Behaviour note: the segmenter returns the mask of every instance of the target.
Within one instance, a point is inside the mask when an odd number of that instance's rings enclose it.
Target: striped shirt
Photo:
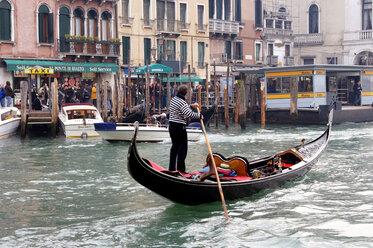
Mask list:
[[[171,122],[180,123],[186,125],[186,122],[187,118],[200,118],[199,114],[195,112],[193,112],[191,108],[185,100],[185,98],[180,95],[176,95],[176,96],[172,98],[170,102],[169,113],[169,121]]]

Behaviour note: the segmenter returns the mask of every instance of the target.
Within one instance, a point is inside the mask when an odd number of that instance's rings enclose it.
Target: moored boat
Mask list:
[[[96,107],[89,103],[71,103],[67,104],[64,104],[61,106],[61,110],[59,114],[59,121],[62,128],[66,137],[74,138],[93,137],[98,137],[99,135],[94,129],[94,123],[104,122],[103,121]]]
[[[326,148],[330,137],[332,116],[330,117],[327,128],[321,136],[314,140],[305,144],[299,145],[291,149],[266,157],[251,161],[241,156],[236,156],[228,158],[216,153],[213,155],[217,166],[221,167],[222,164],[226,164],[236,171],[237,176],[233,177],[226,176],[220,177],[221,185],[224,194],[225,200],[233,200],[250,196],[257,193],[263,189],[279,187],[289,181],[305,175],[318,160]],[[131,176],[140,184],[158,194],[172,201],[183,204],[190,205],[197,205],[216,201],[220,201],[220,196],[217,181],[214,176],[207,177],[204,181],[196,180],[201,173],[197,172],[182,173],[178,171],[169,171],[160,166],[148,159],[142,158],[138,153],[136,144],[139,127],[136,127],[128,153],[128,170]]]
[[[119,141],[126,141],[130,142],[132,139],[133,133],[135,129],[135,124],[129,123],[94,123],[95,131],[104,139],[110,142]],[[156,142],[169,141],[170,139],[169,133],[167,125],[153,124],[138,124],[138,131],[137,142]],[[199,141],[203,134],[201,129],[196,127],[187,128],[188,141]]]
[[[20,116],[20,111],[15,107],[8,107],[6,108],[0,108],[0,139],[8,137],[11,135],[15,134],[20,124],[21,119]]]

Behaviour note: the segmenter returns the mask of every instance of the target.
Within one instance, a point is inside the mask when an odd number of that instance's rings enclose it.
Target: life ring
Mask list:
[[[84,139],[88,138],[88,134],[85,132],[84,131],[81,135],[81,138]]]

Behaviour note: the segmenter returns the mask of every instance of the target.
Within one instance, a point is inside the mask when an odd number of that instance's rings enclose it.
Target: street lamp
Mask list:
[[[156,61],[156,57],[157,49],[154,45],[151,49],[151,53],[153,57],[153,60]]]

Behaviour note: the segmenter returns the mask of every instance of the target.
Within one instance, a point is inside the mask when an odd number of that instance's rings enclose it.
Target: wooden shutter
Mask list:
[[[4,6],[0,6],[0,40],[11,40],[11,24],[10,13],[10,9],[8,9],[8,6]],[[6,2],[1,2],[4,3],[4,4],[1,5],[5,5],[5,3]]]
[[[38,24],[39,28],[38,26],[39,30],[39,43],[43,43],[44,41],[45,34],[44,33],[44,18],[43,13],[39,13],[38,16],[39,26]]]
[[[47,23],[48,31],[48,43],[54,43],[54,22],[53,13],[49,13],[51,14],[48,14],[48,25]]]

